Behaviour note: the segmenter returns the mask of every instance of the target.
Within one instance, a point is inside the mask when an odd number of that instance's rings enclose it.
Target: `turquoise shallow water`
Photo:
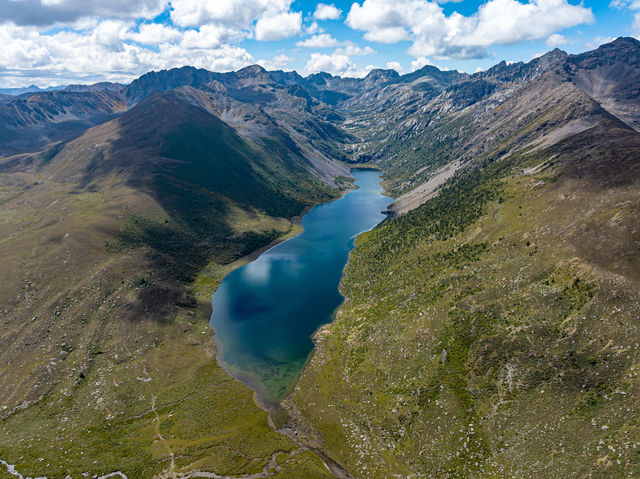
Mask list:
[[[337,201],[314,207],[302,220],[304,232],[268,250],[252,262],[234,271],[224,278],[212,299],[211,325],[215,331],[220,360],[229,372],[252,387],[264,402],[274,402],[281,398],[304,364],[313,347],[312,334],[322,325],[330,321],[333,313],[343,299],[338,290],[340,280],[356,235],[373,227],[386,217],[382,212],[391,200],[381,194],[379,172],[371,170],[354,170],[354,174],[358,188]]]

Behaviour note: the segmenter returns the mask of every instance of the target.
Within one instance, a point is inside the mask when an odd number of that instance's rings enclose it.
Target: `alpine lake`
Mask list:
[[[286,394],[304,365],[313,348],[312,336],[319,327],[331,321],[334,312],[344,299],[339,291],[339,284],[356,236],[374,227],[385,218],[384,210],[391,199],[383,195],[378,170],[352,170],[357,188],[335,201],[313,207],[301,220],[304,232],[269,249],[253,261],[235,270],[224,278],[212,298],[212,314],[210,323],[215,332],[219,361],[228,372],[252,388],[261,402],[274,405]]]

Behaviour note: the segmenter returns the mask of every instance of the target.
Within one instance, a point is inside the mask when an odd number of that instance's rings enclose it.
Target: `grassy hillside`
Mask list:
[[[436,197],[417,209],[359,236],[340,287],[346,298],[334,321],[316,335],[317,350],[285,406],[304,433],[305,440],[319,444],[357,477],[541,477],[631,477],[640,473],[640,422],[638,366],[639,269],[640,134],[612,125],[593,128],[545,150],[488,160],[480,167],[457,174]]]
[[[294,149],[288,149],[276,138],[264,138],[262,147],[244,140],[231,128],[214,116],[198,108],[184,103],[169,95],[154,95],[118,120],[120,134],[107,154],[96,159],[91,173],[93,178],[107,176],[110,172],[128,170],[126,184],[144,188],[167,215],[159,221],[133,216],[125,227],[120,241],[114,248],[143,245],[151,247],[157,260],[179,279],[190,280],[214,254],[223,263],[264,246],[279,236],[278,232],[270,229],[243,232],[240,241],[228,222],[234,217],[232,204],[253,213],[275,217],[291,217],[299,214],[305,207],[331,199],[336,193],[304,169]],[[145,118],[166,117],[170,113],[172,119],[159,125],[147,122]]]
[[[227,476],[266,473],[279,477],[330,477],[326,468],[317,456],[269,428],[266,413],[255,406],[250,389],[228,376],[215,361],[215,348],[209,324],[210,298],[219,281],[249,253],[300,230],[289,218],[304,208],[337,194],[291,159],[274,155],[267,147],[245,141],[230,128],[206,112],[168,98],[156,97],[113,121],[90,130],[80,138],[48,154],[0,159],[0,253],[2,257],[0,306],[0,457],[25,476],[76,477],[121,471],[131,479],[164,474],[175,478],[197,470]]]

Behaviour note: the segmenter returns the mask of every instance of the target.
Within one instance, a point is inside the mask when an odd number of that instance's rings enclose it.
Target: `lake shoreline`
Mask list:
[[[323,451],[310,445],[305,444],[298,440],[295,430],[285,430],[277,426],[276,422],[284,412],[279,402],[274,403],[262,401],[257,392],[251,385],[236,376],[226,365],[219,355],[223,348],[219,342],[214,328],[209,324],[212,332],[216,352],[215,357],[218,364],[231,378],[249,388],[252,393],[252,399],[255,405],[267,413],[267,423],[273,431],[286,437],[302,448],[310,450],[318,456],[328,470],[338,479],[347,479],[351,477],[342,466],[325,455]],[[340,190],[339,196],[325,203],[306,206],[298,215],[288,218],[291,223],[291,230],[270,243],[247,254],[226,265],[224,273],[217,285],[208,294],[209,299],[206,313],[207,317],[211,317],[212,309],[211,300],[221,281],[229,274],[239,268],[253,261],[266,252],[282,243],[291,239],[303,233],[302,220],[314,207],[340,200],[346,195],[358,187],[351,182]],[[288,391],[283,399],[292,391]],[[291,389],[297,381],[297,377]]]
[[[288,218],[292,225],[291,230],[267,245],[257,249],[248,254],[237,259],[228,265],[228,270],[220,280],[218,284],[210,294],[211,299],[222,282],[227,276],[237,269],[247,265],[277,246],[298,236],[304,232],[303,223],[303,218],[317,206],[326,205],[344,198],[347,194],[358,188],[354,182],[350,182],[347,186],[341,189],[339,196],[324,203],[306,206],[298,215]],[[213,333],[213,337],[216,350],[216,360],[219,366],[230,376],[237,381],[247,386],[252,390],[254,403],[261,409],[269,413],[271,420],[271,413],[276,409],[280,408],[280,401],[290,394],[293,387],[288,388],[289,390],[279,400],[272,402],[260,397],[258,392],[247,379],[243,379],[241,373],[232,370],[224,361],[224,349],[214,328],[210,321],[210,327]],[[211,301],[210,300],[209,317],[212,313]],[[356,170],[369,168],[353,168],[349,171]]]
[[[332,203],[341,199],[350,192],[357,188],[352,181],[338,191],[340,195],[326,202],[305,206],[300,213],[292,217],[286,218],[291,224],[291,228],[288,232],[277,238],[268,244],[238,258],[229,264],[225,265],[212,264],[213,269],[219,269],[224,270],[217,283],[214,288],[200,294],[209,296],[207,316],[210,317],[212,313],[211,300],[215,292],[224,278],[237,269],[255,260],[260,256],[275,247],[303,233],[302,220],[314,207],[321,205]],[[210,323],[210,327],[213,333],[216,350],[216,360],[229,376],[244,384],[252,390],[254,394],[254,401],[258,407],[265,411],[269,412],[270,407],[270,403],[260,401],[257,397],[256,391],[249,384],[237,378],[234,374],[227,370],[224,363],[218,359],[218,351],[222,349],[221,345],[217,342],[216,337],[215,330]],[[206,271],[210,267],[206,267],[200,272],[200,276],[211,276],[217,279],[217,271],[210,274]],[[351,168],[350,170],[357,170],[362,168]]]
[[[281,404],[294,390],[309,361],[313,358],[316,348],[316,336],[322,332],[323,328],[334,321],[338,310],[345,300],[339,288],[340,282],[355,246],[354,242],[357,236],[372,229],[385,219],[381,217],[372,224],[363,223],[362,228],[358,228],[358,222],[349,226],[356,227],[355,232],[347,233],[346,258],[341,266],[338,283],[336,287],[340,300],[331,313],[328,320],[315,328],[309,336],[312,346],[303,363],[289,382],[284,392],[272,397],[262,394],[256,384],[263,379],[257,374],[253,376],[250,368],[243,371],[241,367],[237,369],[232,365],[225,362],[225,350],[223,342],[212,320],[210,324],[216,349],[216,359],[218,363],[227,374],[251,389],[254,403],[260,408],[267,412],[270,427],[275,431],[286,436],[301,447],[307,448],[316,453],[331,472],[338,478],[351,477],[343,468],[328,457],[319,448],[320,444],[304,444],[298,438],[298,432],[293,424],[292,418]],[[226,268],[224,276],[220,278],[220,282],[211,294],[211,309],[213,317],[214,304],[213,296],[225,279],[236,270],[253,262],[271,250],[304,233],[303,219],[315,208],[325,206],[343,199],[349,194],[361,188],[356,182],[350,183],[340,191],[340,196],[328,202],[306,207],[300,214],[290,219],[292,226],[290,231],[269,244],[238,259]],[[365,189],[361,197],[368,208],[361,212],[356,208],[363,218],[369,217],[373,206],[383,198],[385,202],[390,199],[382,188],[379,169],[353,167],[350,172],[367,171],[375,171],[375,194],[371,191],[372,175],[364,176],[362,180]],[[383,213],[379,204],[373,208],[378,215]],[[284,372],[284,376],[276,377],[276,382],[281,379],[285,381],[288,373]],[[372,194],[372,200],[366,199]],[[348,227],[343,233],[348,232]],[[359,198],[355,198],[356,204]]]
[[[354,169],[355,184],[349,184],[336,200],[316,205],[304,211],[301,219],[302,227],[278,241],[236,263],[221,281],[212,298],[211,326],[214,331],[218,361],[228,373],[256,391],[258,401],[264,406],[277,405],[289,394],[314,347],[313,336],[319,327],[332,321],[334,313],[344,299],[339,290],[339,284],[357,235],[374,227],[384,219],[383,211],[389,199],[383,195],[379,170]]]

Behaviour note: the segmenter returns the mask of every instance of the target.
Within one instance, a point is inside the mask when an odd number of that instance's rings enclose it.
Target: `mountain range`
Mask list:
[[[147,73],[128,85],[104,83],[0,96],[0,324],[0,459],[25,476],[71,477],[119,472],[127,477],[290,477],[631,477],[640,473],[638,349],[640,234],[640,41],[623,37],[589,52],[573,56],[556,49],[527,63],[501,63],[474,75],[427,66],[406,75],[378,68],[362,79],[267,70],[257,65],[222,74],[189,67]],[[333,322],[316,333],[316,348],[293,391],[269,417],[252,402],[250,389],[230,378],[215,362],[215,347],[208,328],[211,295],[223,276],[270,245],[300,231],[299,216],[315,205],[337,198],[351,187],[349,169],[355,166],[380,168],[385,189],[394,199],[383,224],[358,238],[340,287],[345,299]]]

